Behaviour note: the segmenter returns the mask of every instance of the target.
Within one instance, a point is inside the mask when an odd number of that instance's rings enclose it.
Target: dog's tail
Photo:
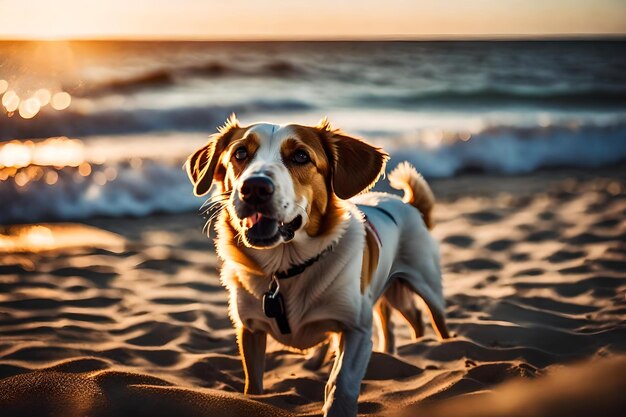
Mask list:
[[[405,161],[399,164],[388,176],[389,182],[392,187],[399,190],[403,190],[404,194],[403,201],[411,205],[420,211],[423,217],[424,222],[429,229],[433,228],[432,214],[432,210],[434,206],[435,200],[433,193],[429,186],[423,177],[412,165]]]

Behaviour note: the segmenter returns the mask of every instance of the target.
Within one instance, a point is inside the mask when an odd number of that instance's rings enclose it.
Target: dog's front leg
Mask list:
[[[263,394],[263,378],[265,363],[266,340],[267,336],[265,332],[254,332],[242,326],[238,330],[238,343],[245,375],[245,383],[244,394]]]
[[[356,416],[360,386],[368,365],[372,349],[372,330],[370,321],[369,325],[344,331],[341,335],[338,352],[326,388],[325,403],[323,409],[325,417],[347,417]]]

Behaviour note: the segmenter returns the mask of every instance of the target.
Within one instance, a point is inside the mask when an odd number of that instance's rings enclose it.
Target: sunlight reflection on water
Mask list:
[[[117,252],[123,250],[124,240],[121,236],[95,227],[78,224],[65,223],[53,224],[40,224],[13,226],[5,228],[0,228],[0,251],[7,253],[16,252],[35,252],[74,247],[92,247],[105,248]]]
[[[9,82],[0,78],[0,91],[2,107],[0,109],[5,111],[8,117],[12,117],[17,110],[20,117],[27,120],[33,118],[45,107],[49,105],[55,110],[60,111],[67,109],[71,104],[72,98],[69,93],[62,91],[55,92],[54,95],[48,88],[41,88],[37,90],[31,95],[26,91],[17,91],[13,88],[9,89]]]
[[[0,146],[0,168],[7,167],[21,168],[32,164],[42,166],[53,166],[58,167],[71,166],[75,167],[81,165],[85,160],[84,146],[82,141],[75,139],[69,139],[65,137],[60,137],[56,138],[50,138],[41,142],[25,141],[12,141]]]

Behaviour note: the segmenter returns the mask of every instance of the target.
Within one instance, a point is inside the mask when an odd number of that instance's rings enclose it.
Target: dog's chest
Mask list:
[[[309,348],[318,344],[328,338],[329,333],[339,332],[347,326],[353,326],[360,312],[361,296],[359,290],[360,283],[356,275],[348,282],[333,280],[323,291],[307,285],[305,289],[299,287],[297,282],[283,283],[281,287],[281,295],[284,300],[286,319],[289,325],[289,333],[282,331],[276,318],[268,317],[263,310],[263,302],[260,294],[254,295],[242,287],[235,288],[231,302],[235,302],[238,318],[245,327],[254,331],[263,331],[269,333],[278,341],[286,345],[301,349]]]

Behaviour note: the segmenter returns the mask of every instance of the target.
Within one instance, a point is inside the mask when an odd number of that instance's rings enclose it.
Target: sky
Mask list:
[[[85,38],[182,39],[310,39],[492,37],[534,37],[562,35],[626,35],[626,0],[318,0],[312,1],[294,0],[6,0],[0,0],[0,39],[64,39]]]

